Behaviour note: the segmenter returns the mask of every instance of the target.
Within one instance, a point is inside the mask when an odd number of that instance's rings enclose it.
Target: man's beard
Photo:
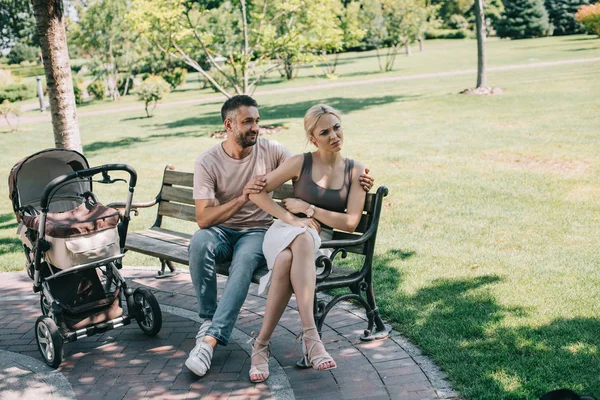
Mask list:
[[[258,132],[249,131],[244,133],[236,132],[235,135],[237,143],[244,148],[250,147],[255,145],[257,142],[258,136]],[[255,134],[254,138],[248,138],[247,135],[253,133],[251,134]]]

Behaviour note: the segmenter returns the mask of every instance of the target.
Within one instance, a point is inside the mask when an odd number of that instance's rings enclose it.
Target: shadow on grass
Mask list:
[[[413,99],[419,96],[381,96],[383,97],[357,98],[347,98],[337,97],[323,98],[318,100],[304,101],[295,103],[261,106],[260,109],[261,119],[297,118],[303,118],[307,110],[312,106],[319,103],[324,103],[340,110],[346,114],[386,104]]]
[[[7,213],[9,214],[4,214],[0,215],[0,224],[10,221],[14,221],[15,219],[15,215],[11,213]]]
[[[109,149],[126,148],[139,143],[146,143],[159,140],[159,139],[189,137],[202,137],[206,135],[206,133],[190,132],[181,131],[183,132],[150,135],[143,137],[128,137],[109,142],[107,141],[100,141],[85,145],[83,147],[84,152],[96,152]]]
[[[573,38],[565,39],[563,40],[569,42],[580,41],[596,40],[600,39],[596,36],[590,36],[589,37]]]
[[[595,47],[586,47],[588,48],[583,48],[569,49],[565,49],[562,51],[577,52],[593,50],[597,50],[596,49]]]
[[[4,255],[23,251],[22,244],[20,240],[16,238],[8,238],[0,238],[0,256]]]
[[[120,122],[124,122],[128,121],[139,120],[148,119],[148,117],[146,116],[139,116],[135,117],[130,117],[121,119]]]
[[[153,126],[157,129],[162,129],[166,128],[169,129],[186,127],[193,126],[200,127],[198,126],[215,125],[222,125],[222,121],[221,117],[220,112],[211,112],[199,117],[194,117],[186,118]]]
[[[374,258],[374,279],[377,302],[384,318],[393,323],[398,330],[414,341],[448,373],[454,386],[464,398],[483,399],[533,399],[548,391],[559,388],[569,388],[581,393],[600,393],[600,363],[598,359],[600,344],[600,318],[556,319],[548,323],[534,326],[516,323],[506,324],[505,319],[510,316],[514,322],[531,312],[523,307],[511,307],[501,304],[492,292],[493,286],[502,282],[504,278],[494,275],[432,280],[428,285],[409,293],[402,289],[402,270],[388,266],[393,260],[405,260],[415,255],[412,251],[392,250]]]

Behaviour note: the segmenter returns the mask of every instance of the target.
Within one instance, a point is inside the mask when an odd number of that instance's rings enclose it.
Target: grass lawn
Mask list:
[[[269,94],[256,94],[264,124],[285,123],[290,129],[272,136],[295,152],[309,151],[302,132],[302,115],[315,102],[326,102],[344,111],[345,154],[366,163],[378,183],[390,188],[381,222],[375,266],[376,291],[380,309],[395,328],[415,342],[445,370],[461,395],[470,399],[511,399],[536,398],[543,392],[561,387],[600,395],[600,117],[600,62],[489,72],[489,84],[506,89],[502,96],[480,97],[457,95],[460,90],[473,86],[476,76],[464,75]],[[82,117],[80,123],[85,154],[93,165],[110,162],[129,162],[140,173],[136,201],[148,200],[156,194],[164,165],[171,163],[181,170],[191,170],[197,154],[219,141],[209,135],[220,127],[220,101],[167,107],[159,105],[153,119],[143,118],[143,110]],[[0,164],[0,193],[6,194],[0,205],[0,271],[18,270],[25,264],[15,232],[16,224],[7,195],[6,177],[12,165],[23,156],[54,144],[50,123],[22,125],[19,133],[0,133],[4,149]],[[516,41],[491,40],[488,49],[491,66],[600,57],[600,40],[580,36]],[[475,41],[426,41],[426,52],[398,58],[398,70],[386,75],[433,73],[475,68]],[[339,81],[375,77],[366,72],[378,69],[372,53],[344,54]],[[312,75],[306,67],[295,82],[288,83],[275,79],[260,90],[318,84],[326,81]],[[125,188],[116,185],[94,189],[105,202],[125,199]],[[192,82],[171,96],[172,101],[209,95],[195,90]],[[129,253],[125,260],[128,265],[158,265],[155,259]],[[145,228],[153,222],[153,211],[144,211],[133,221],[133,229]],[[135,103],[127,98],[119,104],[96,103],[81,109],[102,109]]]

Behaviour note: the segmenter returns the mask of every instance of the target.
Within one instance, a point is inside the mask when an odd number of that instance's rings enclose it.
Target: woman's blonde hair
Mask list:
[[[304,119],[304,127],[307,140],[310,141],[311,136],[313,131],[320,118],[324,115],[329,114],[333,115],[341,121],[341,112],[328,105],[324,104],[318,104],[311,107],[306,113]]]

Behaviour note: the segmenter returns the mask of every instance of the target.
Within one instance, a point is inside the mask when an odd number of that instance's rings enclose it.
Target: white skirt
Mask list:
[[[295,227],[277,219],[267,231],[264,238],[263,247],[263,253],[267,263],[268,273],[260,279],[258,294],[267,294],[270,286],[273,268],[277,256],[285,249],[286,249],[295,238],[302,233],[307,232],[313,237],[315,250],[314,255],[315,260],[319,255],[329,255],[332,251],[328,249],[319,249],[321,244],[321,239],[328,240],[332,238],[333,232],[330,230],[323,229],[320,236],[315,229],[304,227]]]

